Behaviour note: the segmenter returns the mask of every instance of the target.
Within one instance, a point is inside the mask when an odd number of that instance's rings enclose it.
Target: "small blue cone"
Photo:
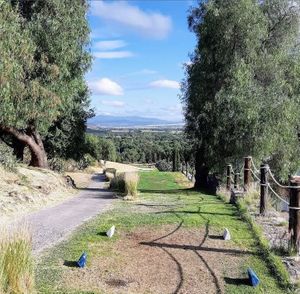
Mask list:
[[[83,254],[82,254],[77,262],[77,265],[81,268],[83,268],[86,264],[87,259],[87,255],[84,251]]]
[[[249,267],[247,271],[248,273],[249,281],[251,285],[251,286],[256,287],[260,282],[260,281],[255,272],[250,268]]]

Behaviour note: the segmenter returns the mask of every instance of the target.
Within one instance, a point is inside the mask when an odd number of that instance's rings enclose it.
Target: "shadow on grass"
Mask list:
[[[96,234],[99,236],[106,236],[107,238],[107,233],[105,232],[100,232]]]
[[[143,193],[160,194],[180,194],[187,193],[193,191],[197,191],[192,188],[184,188],[182,189],[158,189],[160,190],[152,189],[139,189],[139,192]]]
[[[190,211],[185,210],[181,211],[176,211],[176,213],[191,214],[201,214],[216,215],[229,216],[236,217],[240,215],[236,212],[232,213],[222,213],[212,212],[208,212]],[[155,214],[174,213],[172,212],[174,211],[168,210],[167,211],[163,211],[155,212]]]
[[[71,261],[65,260],[63,264],[64,266],[71,267],[78,267],[77,261]]]
[[[235,285],[246,285],[251,286],[249,280],[250,279],[244,278],[236,278],[224,277],[224,280],[226,284]]]

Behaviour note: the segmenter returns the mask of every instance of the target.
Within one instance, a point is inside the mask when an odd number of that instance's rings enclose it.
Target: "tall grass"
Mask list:
[[[136,197],[137,195],[137,189],[139,181],[139,177],[138,173],[134,172],[124,172],[126,173],[122,173],[118,174],[110,180],[110,188],[114,190],[125,194],[125,196]]]
[[[30,294],[35,293],[34,272],[33,260],[31,253],[31,236],[28,227],[24,225],[21,227],[15,227],[7,229],[1,229],[0,234],[1,234],[0,245],[0,293],[15,294]]]
[[[133,172],[127,173],[126,172],[124,177],[125,183],[125,191],[127,196],[137,197],[137,189],[139,181],[139,177],[138,173]]]

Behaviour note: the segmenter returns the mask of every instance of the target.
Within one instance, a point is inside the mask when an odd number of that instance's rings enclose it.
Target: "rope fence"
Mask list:
[[[249,156],[244,158],[244,163],[241,168],[240,172],[234,173],[234,180],[233,182],[234,188],[232,188],[232,175],[233,169],[231,165],[227,165],[227,190],[231,192],[232,195],[231,202],[235,202],[238,197],[235,196],[241,194],[241,190],[237,190],[243,187],[243,192],[247,192],[250,187],[251,181],[258,183],[260,187],[260,199],[259,211],[262,216],[267,214],[268,207],[267,203],[269,196],[273,196],[273,199],[277,201],[276,206],[280,203],[284,204],[282,210],[288,210],[289,214],[289,228],[291,247],[300,252],[300,213],[298,213],[300,210],[300,187],[295,178],[292,178],[289,185],[282,185],[275,177],[269,166],[266,164],[262,164],[259,169],[256,167],[252,157]],[[286,195],[281,195],[276,188],[283,189],[288,193],[288,200]],[[243,180],[242,184],[239,183],[240,180]],[[270,202],[274,205],[274,203]]]

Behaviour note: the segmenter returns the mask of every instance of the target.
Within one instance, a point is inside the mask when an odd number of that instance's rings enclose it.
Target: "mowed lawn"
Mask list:
[[[280,288],[267,265],[259,253],[259,249],[249,225],[242,221],[236,208],[214,196],[200,193],[188,188],[188,183],[180,173],[171,173],[154,171],[140,173],[139,199],[133,202],[116,200],[113,209],[84,224],[65,242],[51,249],[39,258],[36,275],[39,293],[195,293],[287,293],[284,289]],[[248,285],[246,271],[248,267],[253,268],[261,279],[260,285],[255,288]],[[84,269],[76,268],[74,263],[84,250],[88,255],[88,263]],[[105,231],[113,225],[116,225],[116,235],[110,239],[105,236]],[[225,241],[221,238],[224,228],[228,228],[233,240]]]

